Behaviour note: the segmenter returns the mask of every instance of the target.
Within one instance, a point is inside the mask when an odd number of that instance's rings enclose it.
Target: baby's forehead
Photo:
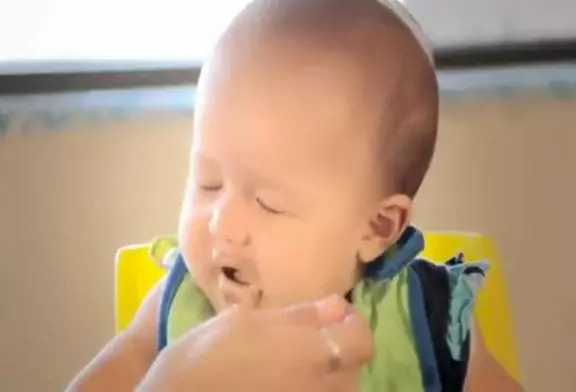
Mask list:
[[[355,57],[345,52],[327,52],[316,48],[296,49],[283,46],[282,48],[272,47],[268,53],[247,59],[244,65],[236,68],[237,73],[219,80],[216,86],[205,93],[213,97],[209,115],[212,121],[221,123],[223,128],[250,129],[253,133],[261,129],[265,134],[270,130],[283,131],[283,137],[292,139],[333,138],[345,132],[348,138],[364,130],[372,128],[385,117],[392,117],[392,107],[389,114],[381,112],[386,103],[394,100],[393,82],[397,77],[395,67],[389,68],[386,79],[391,83],[380,84],[377,88]]]
[[[237,48],[230,48],[235,57],[233,70],[227,70],[226,65],[212,76],[218,81],[207,93],[215,97],[206,116],[214,126],[207,129],[220,142],[240,137],[255,155],[263,150],[277,151],[290,149],[290,153],[308,158],[308,165],[331,163],[336,166],[347,161],[368,158],[377,159],[379,141],[395,121],[396,82],[402,79],[402,56],[391,56],[390,61],[382,62],[381,54],[372,54],[361,48],[346,50],[336,46],[287,39],[280,37],[277,41],[269,39],[252,48],[249,55],[234,52]],[[392,49],[404,50],[399,44]],[[270,161],[280,157],[271,156]]]
[[[344,175],[345,171],[365,172],[366,165],[361,161],[375,155],[370,150],[375,145],[366,138],[372,134],[365,130],[374,129],[375,117],[368,116],[366,110],[371,103],[359,88],[357,76],[349,70],[352,66],[340,55],[286,50],[273,50],[269,55],[246,60],[255,62],[241,67],[242,71],[215,86],[207,94],[214,96],[208,104],[202,105],[201,121],[195,131],[202,133],[203,147],[215,155],[219,161],[230,161],[237,165],[249,165],[276,173],[317,171],[329,176]]]

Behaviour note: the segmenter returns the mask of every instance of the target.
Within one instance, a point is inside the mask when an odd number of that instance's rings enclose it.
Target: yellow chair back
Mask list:
[[[471,261],[484,259],[491,264],[484,286],[479,295],[475,310],[478,328],[484,339],[488,349],[503,367],[516,379],[520,379],[514,336],[506,289],[501,262],[489,237],[483,235],[467,233],[424,232],[426,246],[421,256],[435,262],[444,262],[459,252],[463,252],[466,260]],[[118,251],[116,259],[115,304],[116,331],[122,331],[130,322],[147,292],[166,272],[149,256],[150,244],[124,246]]]

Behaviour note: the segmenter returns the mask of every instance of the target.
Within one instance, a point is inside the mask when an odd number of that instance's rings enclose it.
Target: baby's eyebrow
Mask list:
[[[190,156],[190,161],[191,165],[193,165],[199,163],[203,165],[212,166],[210,167],[215,167],[219,166],[217,160],[207,155],[204,151],[197,149],[191,151]]]
[[[280,181],[276,178],[268,177],[258,176],[254,178],[254,183],[255,187],[259,188],[263,188],[272,190],[276,190],[280,191],[284,193],[292,193],[291,188],[286,182]]]
[[[295,198],[302,197],[302,192],[300,191],[296,181],[291,181],[288,179],[276,176],[267,176],[260,174],[255,174],[252,178],[252,182],[254,189],[259,190],[268,190],[273,192],[277,192],[288,197]]]

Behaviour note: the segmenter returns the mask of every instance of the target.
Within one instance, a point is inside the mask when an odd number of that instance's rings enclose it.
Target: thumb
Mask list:
[[[338,295],[332,295],[315,303],[317,308],[319,322],[323,325],[328,325],[341,322],[353,311],[352,305],[342,296]]]
[[[371,360],[374,354],[374,343],[372,334],[369,325],[359,313],[353,311],[340,323],[334,324],[327,329],[329,333],[340,349],[342,356],[342,362],[344,366],[355,366],[363,364]]]
[[[270,311],[269,316],[284,324],[295,326],[299,326],[320,327],[340,322],[345,319],[351,310],[351,305],[341,296],[334,295],[318,301],[297,304],[278,310]]]

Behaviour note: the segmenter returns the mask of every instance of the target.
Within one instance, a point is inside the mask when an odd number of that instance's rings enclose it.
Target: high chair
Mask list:
[[[475,309],[475,314],[479,330],[488,349],[496,359],[515,379],[519,381],[520,377],[508,300],[501,262],[489,237],[475,233],[424,232],[425,248],[421,256],[431,261],[443,263],[459,252],[463,252],[466,261],[487,260],[490,266],[484,285],[480,292]],[[122,331],[130,322],[147,292],[166,272],[150,255],[150,244],[137,244],[123,247],[117,251],[115,277],[115,308],[116,332]]]

